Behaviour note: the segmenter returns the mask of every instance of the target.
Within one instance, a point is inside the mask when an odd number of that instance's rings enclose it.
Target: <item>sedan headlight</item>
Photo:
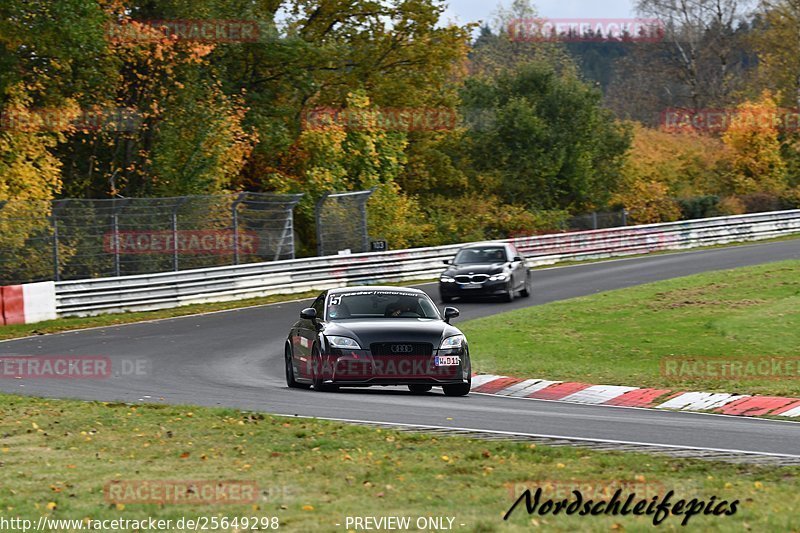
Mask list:
[[[334,348],[351,349],[361,349],[360,345],[353,339],[347,337],[337,336],[329,336],[328,339],[330,346]]]
[[[442,275],[440,279],[441,282],[447,283],[451,283],[455,281],[453,278],[448,276]]]
[[[490,276],[489,279],[491,281],[503,281],[507,280],[509,276],[508,275],[507,273],[500,273],[502,274],[498,274]]]
[[[463,343],[465,339],[464,335],[456,335],[444,339],[439,349],[456,349],[461,348]]]

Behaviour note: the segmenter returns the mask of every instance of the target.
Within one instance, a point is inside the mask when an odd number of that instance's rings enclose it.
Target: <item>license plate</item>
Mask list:
[[[456,366],[460,364],[460,356],[436,356],[434,359],[434,366]]]
[[[463,284],[462,287],[464,289],[477,289],[481,288],[481,284],[477,283],[465,283],[467,284]]]

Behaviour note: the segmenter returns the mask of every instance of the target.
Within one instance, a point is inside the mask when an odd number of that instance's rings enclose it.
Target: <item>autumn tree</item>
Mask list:
[[[687,1],[665,0],[638,0],[636,8],[640,15],[657,19],[663,24],[665,36],[659,47],[652,48],[667,59],[666,63],[669,67],[666,80],[674,80],[679,82],[685,102],[677,102],[673,105],[687,106],[695,109],[728,104],[736,90],[740,88],[747,59],[741,54],[742,42],[746,35],[745,17],[752,2],[748,0],[699,0]]]
[[[632,142],[622,169],[622,178],[611,202],[628,209],[631,220],[638,223],[652,223],[678,220],[681,216],[679,200],[714,194],[719,185],[719,167],[725,151],[721,142],[714,137],[690,132],[670,132],[634,124]]]
[[[0,279],[21,279],[25,276],[40,277],[51,271],[52,261],[43,260],[41,254],[50,247],[27,247],[30,238],[47,234],[49,227],[48,217],[51,211],[50,202],[61,188],[60,162],[50,153],[60,134],[52,131],[41,131],[41,125],[29,110],[30,101],[12,88],[8,89],[12,95],[9,102],[0,110],[4,115],[0,129]]]
[[[615,189],[621,163],[629,141],[625,126],[616,123],[610,113],[601,107],[601,94],[571,74],[561,75],[548,64],[532,63],[492,79],[474,78],[467,81],[463,94],[464,106],[490,110],[495,120],[483,128],[469,131],[467,148],[472,154],[475,174],[491,174],[498,183],[498,191],[505,202],[518,204],[530,209],[566,209],[579,212],[604,206]]]
[[[781,112],[770,92],[765,92],[758,101],[747,101],[737,106],[733,119],[722,137],[722,142],[730,149],[729,170],[726,175],[725,188],[731,194],[765,193],[779,195],[785,192],[788,185],[786,164],[781,155],[781,144],[776,120]]]

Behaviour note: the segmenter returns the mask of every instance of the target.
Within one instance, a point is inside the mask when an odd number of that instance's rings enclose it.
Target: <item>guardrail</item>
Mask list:
[[[444,270],[443,260],[452,258],[463,244],[383,252],[321,257],[133,276],[56,282],[56,308],[59,316],[84,316],[96,314],[160,309],[198,303],[225,301],[257,297],[280,293],[295,293],[360,284],[395,282],[436,277]],[[793,210],[656,224],[515,238],[497,242],[513,242],[526,257],[529,267],[569,260],[585,260],[771,238],[800,232],[800,210]]]

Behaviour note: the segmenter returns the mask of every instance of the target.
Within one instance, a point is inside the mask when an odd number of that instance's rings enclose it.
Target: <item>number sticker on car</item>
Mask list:
[[[456,366],[460,364],[460,356],[436,356],[434,359],[434,366]]]

